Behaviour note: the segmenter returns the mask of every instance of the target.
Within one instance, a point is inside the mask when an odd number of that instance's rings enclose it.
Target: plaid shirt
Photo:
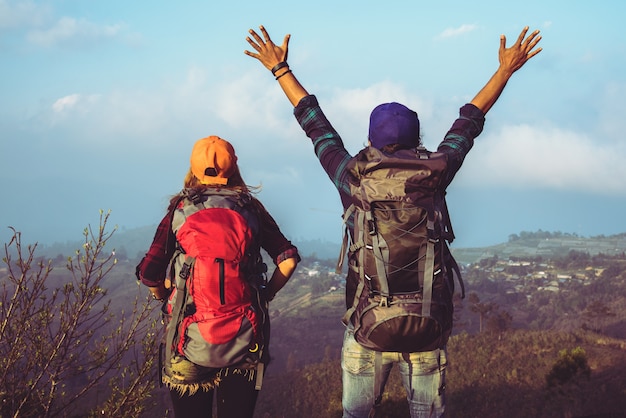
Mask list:
[[[294,114],[299,124],[313,143],[315,154],[339,193],[345,211],[352,203],[348,178],[348,167],[352,157],[345,148],[342,139],[329,122],[321,109],[315,96],[310,95],[303,98],[294,109]],[[482,131],[484,124],[484,115],[481,110],[471,104],[467,104],[460,108],[460,116],[455,121],[436,151],[447,154],[448,160],[448,167],[444,180],[445,188],[449,185],[460,168],[467,154],[473,146],[474,140]],[[358,280],[353,270],[349,268],[346,280],[346,289],[345,300],[347,309],[351,306],[353,302]],[[353,219],[347,219],[347,226],[351,236],[353,233]]]
[[[147,253],[136,268],[136,278],[148,287],[158,287],[165,280],[170,262],[176,248],[176,239],[171,228],[171,214],[168,213],[161,221],[157,228],[153,241]],[[269,255],[276,265],[289,258],[295,258],[300,262],[300,258],[297,248],[283,235],[275,221],[267,211],[259,209],[261,229],[259,236],[261,246]]]
[[[325,171],[339,192],[344,209],[348,208],[351,204],[347,167],[352,157],[345,148],[342,139],[329,122],[321,109],[315,96],[310,95],[303,98],[294,109],[294,114],[299,124],[313,143],[315,153]],[[465,157],[472,147],[475,139],[482,131],[484,123],[484,114],[475,105],[467,104],[460,108],[460,117],[455,121],[436,151],[448,154],[448,170],[444,183],[447,187],[450,183],[460,168]]]

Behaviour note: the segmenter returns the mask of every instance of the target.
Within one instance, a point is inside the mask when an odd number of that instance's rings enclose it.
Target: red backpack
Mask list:
[[[173,356],[183,356],[188,360],[203,367],[218,368],[236,365],[240,367],[254,367],[258,365],[264,348],[264,327],[268,318],[267,303],[261,299],[259,290],[265,283],[266,266],[262,261],[258,243],[259,219],[252,203],[252,197],[247,193],[217,188],[212,188],[199,192],[192,189],[184,189],[172,215],[172,228],[177,240],[177,250],[172,260],[171,272],[176,276],[172,278],[174,289],[167,305],[172,318],[167,326],[166,361],[170,362]]]

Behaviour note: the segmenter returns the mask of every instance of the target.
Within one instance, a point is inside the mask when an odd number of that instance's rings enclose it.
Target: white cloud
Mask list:
[[[143,46],[145,41],[142,35],[136,32],[130,32],[125,23],[103,24],[91,21],[87,19],[68,16],[60,17],[55,17],[55,11],[51,4],[43,4],[30,0],[0,0],[0,30],[15,30],[23,32],[24,41],[40,47],[48,48],[59,45],[90,45],[95,41],[117,38],[128,46],[135,48]]]
[[[83,43],[87,41],[116,37],[124,27],[120,24],[110,25],[101,25],[82,19],[78,20],[70,17],[62,17],[51,27],[47,29],[40,29],[31,31],[27,36],[28,41],[40,46],[47,47],[59,44],[70,43]]]
[[[333,125],[342,137],[347,148],[353,152],[360,150],[367,141],[369,118],[370,114],[374,107],[382,103],[398,102],[418,112],[421,121],[430,118],[432,106],[416,96],[409,93],[405,86],[386,81],[360,89],[335,90],[329,103],[321,103],[322,107]]]
[[[455,28],[447,28],[436,37],[438,39],[444,39],[459,36],[470,32],[475,30],[478,26],[474,24],[464,24]]]
[[[251,72],[228,80],[218,77],[203,68],[191,67],[183,81],[163,86],[158,90],[113,91],[104,95],[72,94],[58,99],[51,106],[49,116],[56,126],[62,125],[78,134],[86,129],[93,131],[92,140],[113,143],[132,137],[135,144],[169,144],[174,137],[189,143],[202,135],[218,134],[234,141],[242,154],[260,161],[270,161],[278,148],[292,156],[288,168],[295,170],[288,176],[295,180],[305,176],[304,167],[297,162],[300,157],[309,158],[310,148],[299,144],[305,139],[292,114],[292,109],[282,92],[269,76],[265,82]],[[626,194],[626,164],[626,148],[617,141],[604,141],[607,132],[616,132],[616,112],[595,128],[601,140],[596,141],[590,131],[579,132],[553,126],[521,125],[495,127],[478,138],[456,183],[470,185],[571,190],[576,189],[589,192]],[[362,89],[340,89],[317,92],[325,113],[343,138],[348,150],[353,153],[359,150],[366,141],[369,114],[375,105],[395,100],[417,111],[424,127],[430,133],[438,122],[432,103],[411,93],[404,86],[388,82],[381,82]],[[604,94],[607,109],[618,102],[623,85],[612,85]]]
[[[76,141],[81,142],[84,132],[89,131],[91,139],[95,142],[100,142],[108,144],[121,144],[130,137],[143,142],[155,142],[155,136],[167,125],[172,126],[181,124],[180,120],[168,111],[168,99],[172,99],[173,95],[160,92],[146,92],[138,90],[116,90],[102,94],[87,94],[75,93],[57,99],[46,109],[32,119],[30,126],[32,130],[60,129],[64,132],[63,140],[69,143]],[[181,125],[186,126],[184,120]]]
[[[80,94],[73,94],[61,98],[54,102],[52,106],[53,111],[58,113],[62,112],[67,109],[73,108],[80,99]]]
[[[32,1],[20,1],[0,0],[0,29],[17,28],[24,26],[30,27],[39,25],[50,13],[48,6],[43,5],[39,5]]]
[[[626,184],[623,179],[626,178],[626,153],[624,147],[610,147],[606,144],[595,140],[585,133],[578,133],[553,127],[537,127],[526,125],[501,127],[500,131],[478,139],[474,149],[466,160],[463,172],[456,182],[474,186],[502,186],[527,189],[534,188],[561,190],[573,190],[604,194],[626,195]]]
[[[257,126],[262,130],[276,128],[281,125],[277,106],[286,105],[286,99],[282,98],[285,102],[279,102],[281,92],[269,82],[265,82],[256,75],[248,73],[240,78],[221,83],[215,95],[211,100],[217,105],[215,109],[220,118],[233,126],[245,124]]]
[[[599,124],[598,129],[604,140],[618,144],[623,143],[623,120],[626,113],[626,103],[623,101],[626,94],[626,83],[613,81],[608,81],[605,85],[598,100],[596,107],[599,120]]]
[[[57,99],[52,105],[53,112],[58,113],[66,113],[73,110],[79,110],[84,113],[90,111],[99,99],[101,95],[94,94],[90,95],[78,94],[71,94]]]

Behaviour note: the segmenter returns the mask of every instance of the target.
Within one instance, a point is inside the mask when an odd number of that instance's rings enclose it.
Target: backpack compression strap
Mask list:
[[[373,220],[370,212],[362,211],[357,211],[356,215],[354,231],[356,242],[349,247],[351,251],[359,250],[359,280],[352,305],[345,314],[342,320],[343,324],[348,324],[357,306],[365,285],[366,278],[364,273],[363,264],[364,230],[359,225],[373,225]],[[422,316],[426,317],[430,316],[432,302],[433,280],[434,282],[435,246],[439,241],[434,235],[434,221],[428,220],[427,224],[428,232],[428,238],[426,248],[424,275],[422,286]],[[388,306],[389,290],[386,267],[388,263],[389,251],[388,246],[383,237],[374,230],[368,231],[372,236],[372,245],[376,261],[376,268],[381,288],[381,306]],[[347,230],[346,230],[337,268],[340,272],[347,241]],[[351,205],[344,218],[345,221],[354,209]],[[363,223],[363,217],[368,222]],[[464,287],[461,283],[463,290],[464,294]]]
[[[341,274],[345,255],[348,248],[349,235],[348,228],[348,219],[356,209],[353,203],[345,212],[342,221],[344,226],[344,230],[341,249],[340,250],[339,256],[335,270],[336,274]]]
[[[176,299],[174,304],[167,334],[166,349],[166,365],[171,365],[172,354],[176,345],[173,341],[177,338],[178,330],[178,326],[182,321],[184,314],[183,306],[184,306],[187,298],[186,289],[187,278],[190,276],[193,266],[195,262],[195,258],[187,256],[186,257],[179,275],[175,278],[176,294]]]
[[[336,269],[337,274],[341,274],[344,258],[348,245],[349,235],[347,222],[349,218],[355,211],[355,207],[353,203],[346,211],[343,218],[344,228],[344,232],[342,245]],[[358,269],[356,270],[359,274],[359,278],[357,287],[352,305],[346,312],[341,321],[346,325],[348,325],[355,310],[364,287],[363,269]],[[349,247],[349,251],[355,251],[364,246],[364,239],[362,229],[357,226],[356,219],[355,221],[354,234],[353,241],[356,241]],[[362,256],[358,261],[362,264]],[[349,269],[354,268],[349,265]]]
[[[347,325],[350,321],[351,317],[355,311],[365,286],[365,281],[370,279],[365,274],[363,266],[364,264],[364,251],[369,250],[373,250],[376,261],[376,269],[381,287],[381,297],[380,306],[388,306],[389,288],[387,277],[386,267],[389,257],[389,251],[387,243],[381,235],[377,233],[375,226],[375,222],[370,211],[357,210],[355,213],[354,228],[355,242],[348,248],[352,252],[358,251],[359,256],[358,263],[358,268],[359,280],[352,305],[346,312],[342,320]],[[346,228],[338,269],[343,263],[343,257],[347,240],[347,230]],[[365,234],[366,232],[372,236],[372,249],[365,245]],[[350,206],[343,217],[345,223],[354,210],[354,206]],[[360,226],[367,225],[369,226],[367,231]]]
[[[437,240],[431,236],[434,234],[434,223],[431,219],[427,221],[428,237],[426,248],[426,253],[424,273],[424,278],[422,292],[422,317],[429,317],[431,308],[434,273],[434,264],[435,254],[434,247]]]
[[[372,250],[374,254],[376,270],[380,286],[381,299],[380,306],[388,306],[389,286],[386,266],[389,264],[389,250],[388,245],[383,236],[378,232],[371,211],[359,211],[358,215],[365,218],[365,222],[364,224],[360,218],[358,225],[368,225],[368,234],[371,235],[372,241]]]

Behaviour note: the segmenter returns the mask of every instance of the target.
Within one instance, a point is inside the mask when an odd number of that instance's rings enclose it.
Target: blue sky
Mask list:
[[[123,230],[159,223],[169,197],[180,189],[193,142],[207,135],[218,135],[234,143],[246,183],[263,186],[259,196],[290,238],[340,241],[341,209],[336,192],[314,158],[311,145],[293,118],[292,109],[269,72],[245,54],[247,30],[263,23],[278,44],[286,33],[291,33],[289,62],[294,73],[317,99],[354,154],[365,143],[370,109],[382,102],[399,101],[419,112],[425,145],[435,148],[459,112],[495,71],[500,33],[512,44],[524,25],[541,30],[543,51],[515,75],[488,116],[485,129],[449,191],[449,205],[456,235],[455,247],[484,246],[506,241],[510,234],[541,229],[588,236],[626,232],[626,142],[621,128],[626,110],[626,36],[622,31],[625,2],[527,1],[516,5],[494,1],[468,2],[350,1],[318,1],[313,9],[273,1],[255,2],[157,1],[145,2],[78,0],[50,1],[0,0],[0,186],[4,197],[0,210],[0,237],[5,243],[13,225],[27,242],[53,243],[80,239],[84,226],[97,225],[100,209],[111,210],[111,221]]]

